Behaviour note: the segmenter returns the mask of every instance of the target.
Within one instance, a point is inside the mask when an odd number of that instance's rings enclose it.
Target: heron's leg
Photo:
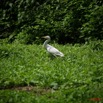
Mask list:
[[[55,57],[55,56],[51,54],[49,54],[49,57],[52,61]]]

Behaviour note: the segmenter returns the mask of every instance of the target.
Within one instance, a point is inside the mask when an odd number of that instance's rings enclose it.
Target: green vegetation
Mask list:
[[[56,38],[56,41],[59,43],[64,44],[69,42],[73,43],[84,42],[88,40],[96,38],[97,39],[103,39],[103,19],[102,21],[103,15],[103,1],[101,0],[54,0],[14,0],[8,0],[10,1],[4,0],[0,0],[0,14],[1,12],[0,19],[0,37],[3,38],[9,38],[9,42],[14,42],[12,41],[19,40],[17,41],[29,44],[27,43],[40,43],[40,40],[39,42],[38,37],[40,37],[44,35],[49,35],[54,38]]]
[[[91,103],[94,101],[99,103],[103,103],[103,40],[103,0],[0,0],[0,103]],[[52,44],[56,47],[66,55],[62,58],[50,59],[47,53],[42,47],[41,43],[42,43],[41,37],[45,35],[50,35],[52,39],[55,38],[53,42],[57,43],[59,44]]]
[[[102,103],[103,99],[103,41],[92,41],[86,43],[82,45],[78,44],[73,45],[69,44],[65,45],[52,44],[60,50],[65,54],[65,58],[56,58],[52,60],[48,57],[48,55],[42,46],[43,45],[37,45],[35,44],[31,45],[27,45],[15,43],[11,44],[1,43],[0,46],[0,99],[0,103],[92,103],[91,98],[101,98],[101,100],[97,103]],[[19,90],[18,87],[31,87],[32,85],[32,90]]]

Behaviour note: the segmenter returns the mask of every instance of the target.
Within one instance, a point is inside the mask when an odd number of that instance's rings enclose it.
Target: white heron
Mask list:
[[[55,57],[60,56],[58,57],[63,57],[64,55],[64,54],[54,47],[48,44],[48,41],[49,43],[51,39],[50,36],[45,36],[41,37],[46,39],[46,40],[43,45],[44,47],[47,51],[48,52],[53,56]]]

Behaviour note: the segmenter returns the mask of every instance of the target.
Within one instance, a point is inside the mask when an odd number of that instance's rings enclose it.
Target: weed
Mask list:
[[[21,86],[40,86],[40,88],[50,88],[51,92],[38,95],[40,96],[38,98],[37,94],[38,93],[32,92],[36,90],[33,90],[29,93],[25,91],[14,90],[8,89],[10,90],[0,90],[0,103],[7,103],[5,102],[11,103],[11,102],[15,103],[19,102],[24,103],[54,103],[76,103],[74,102],[81,103],[89,103],[90,98],[102,98],[103,96],[103,72],[102,74],[103,68],[103,56],[101,44],[103,47],[103,42],[98,41],[100,42],[99,43],[95,43],[91,42],[90,44],[79,45],[75,45],[73,46],[68,44],[63,46],[61,45],[55,44],[55,48],[56,47],[65,54],[65,58],[56,58],[52,60],[48,57],[48,55],[42,47],[42,45],[35,45],[13,44],[1,44],[0,49],[0,88],[3,89],[16,87]],[[100,45],[96,48],[95,44],[96,44]],[[101,103],[102,99],[101,99],[100,103]]]

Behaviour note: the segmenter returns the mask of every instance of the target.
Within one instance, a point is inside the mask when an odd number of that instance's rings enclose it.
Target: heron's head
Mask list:
[[[50,39],[50,36],[44,36],[41,38]]]

